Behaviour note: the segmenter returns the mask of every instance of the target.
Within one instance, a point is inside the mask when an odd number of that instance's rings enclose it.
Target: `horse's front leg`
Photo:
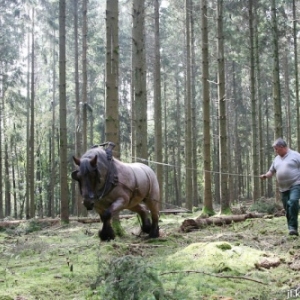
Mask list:
[[[101,220],[103,223],[102,230],[99,231],[99,236],[102,241],[109,241],[113,239],[115,239],[115,234],[111,224],[111,220],[112,218],[109,209],[108,209],[101,213],[100,216]]]
[[[124,205],[124,200],[122,199],[118,199],[110,205],[110,207],[100,213],[100,217],[103,224],[102,230],[99,231],[99,236],[102,241],[108,241],[114,239],[115,239],[115,234],[112,225],[112,216],[117,212],[118,212],[123,209]]]

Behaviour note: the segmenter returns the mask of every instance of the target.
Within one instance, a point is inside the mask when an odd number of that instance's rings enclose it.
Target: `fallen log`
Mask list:
[[[61,218],[32,218],[34,219],[24,220],[26,219],[19,220],[21,219],[15,220],[8,220],[0,221],[0,230],[5,228],[18,226],[23,223],[30,222],[34,222],[42,224],[47,224],[47,222],[49,226],[52,226],[58,224],[61,222]],[[69,220],[86,224],[96,223],[100,223],[101,222],[100,217],[70,217]],[[166,209],[160,211],[160,214],[171,214],[185,213],[189,212],[185,209]],[[137,216],[135,215],[137,214],[120,214],[119,218],[122,219],[129,219]]]
[[[238,215],[215,216],[204,218],[199,217],[196,219],[185,219],[180,227],[180,231],[185,232],[189,232],[200,229],[201,228],[212,225],[221,226],[230,224],[234,222],[242,222],[246,220],[246,219],[261,218],[271,218],[275,217],[284,216],[284,211],[279,214],[279,213],[274,214],[276,215],[269,215],[262,213],[250,213]]]
[[[16,227],[24,223],[28,222],[32,222],[43,225],[53,226],[59,224],[60,224],[61,220],[60,218],[53,218],[55,219],[49,218],[44,218],[46,219],[39,218],[35,218],[37,219],[21,220],[9,220],[1,221],[0,224],[0,230],[6,228],[12,227]],[[80,218],[76,217],[71,217],[70,216],[69,221],[84,223],[84,224],[99,223],[101,222],[100,217],[96,218],[92,218],[84,217]],[[127,214],[129,215],[120,215],[120,219],[127,219],[136,216],[135,214],[130,214],[132,215]]]
[[[55,225],[60,223],[61,220],[56,218],[57,219],[51,219],[48,218],[44,219],[38,219],[20,220],[9,220],[0,222],[0,229],[8,228],[9,227],[14,227],[18,226],[23,223],[29,222],[33,222],[45,225],[45,224],[51,226]]]

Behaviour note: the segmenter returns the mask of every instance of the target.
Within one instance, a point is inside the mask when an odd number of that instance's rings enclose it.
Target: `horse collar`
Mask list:
[[[112,157],[109,161],[108,171],[107,172],[104,185],[103,188],[100,189],[97,194],[98,198],[98,200],[100,200],[105,197],[108,193],[110,193],[112,189],[116,186],[118,182],[118,178],[116,172],[114,162]]]

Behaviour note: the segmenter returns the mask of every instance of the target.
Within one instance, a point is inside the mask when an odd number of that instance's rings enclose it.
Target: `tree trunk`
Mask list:
[[[170,181],[169,171],[170,171],[168,167],[169,163],[169,155],[168,151],[165,151],[164,154],[164,162],[167,166],[166,168],[165,166],[165,171],[163,176],[164,180],[164,197],[165,201],[169,198],[170,192],[170,188],[169,179]],[[167,130],[168,126],[168,101],[165,100],[164,103],[164,145],[166,145],[168,146],[164,148],[169,148],[168,129]],[[161,98],[166,99],[165,94],[166,96],[166,89],[167,87],[166,82],[164,79],[163,97]],[[174,176],[176,176],[175,173]]]
[[[53,219],[55,215],[55,207],[54,203],[55,193],[55,184],[56,174],[55,147],[56,123],[56,73],[55,69],[56,61],[56,53],[55,49],[56,49],[55,43],[53,43],[53,51],[52,49],[53,57],[53,68],[52,87],[53,91],[52,92],[52,103],[51,107],[52,111],[52,122],[51,131],[50,158],[50,168],[51,172],[50,181],[50,199],[48,212],[48,216],[51,216]],[[55,30],[54,32],[54,37],[55,35]]]
[[[74,58],[75,72],[74,76],[75,84],[75,156],[80,157],[84,148],[82,150],[82,144],[83,130],[80,130],[81,126],[80,104],[79,85],[79,56],[78,33],[78,0],[74,0]],[[74,205],[77,216],[87,215],[86,209],[82,203],[82,199],[79,190],[78,185],[73,189],[75,190],[74,197]],[[74,180],[72,184],[75,184]]]
[[[11,146],[11,152],[15,158],[14,162],[13,160],[12,163],[12,179],[13,189],[14,209],[14,218],[17,219],[18,215],[17,199],[19,198],[18,195],[20,195],[20,184],[17,184],[17,181],[20,182],[19,174],[18,169],[18,164],[19,158],[18,156],[15,138],[16,134],[16,129],[15,122],[13,126],[14,128],[14,136],[11,140],[11,143],[10,148]]]
[[[116,145],[114,149],[114,155],[118,158],[120,158],[119,121],[119,105],[118,90],[119,62],[119,50],[118,27],[119,14],[118,9],[118,0],[107,0],[106,3],[106,99],[105,122],[105,129],[106,141],[112,142]]]
[[[219,125],[220,161],[220,165],[221,203],[221,213],[226,213],[230,212],[230,203],[228,185],[228,166],[227,159],[228,161],[227,144],[227,134],[226,130],[227,126],[226,112],[225,79],[224,47],[223,22],[223,0],[218,0],[217,5],[218,43],[218,91],[219,113]]]
[[[203,109],[203,157],[204,179],[204,200],[203,213],[210,215],[214,214],[212,199],[211,185],[211,155],[210,122],[210,106],[209,79],[209,62],[208,39],[207,16],[207,0],[202,0],[202,11],[201,15],[202,21],[202,87]]]
[[[292,137],[291,139],[293,129],[291,127],[291,114],[290,95],[289,84],[290,80],[289,59],[288,60],[290,46],[291,42],[287,36],[286,38],[286,44],[284,48],[283,66],[284,76],[284,89],[285,101],[284,105],[285,109],[285,115],[287,116],[285,122],[286,122],[285,126],[286,128],[284,136],[286,137],[286,141],[289,146],[292,147]]]
[[[190,51],[191,53],[190,46],[190,11],[191,7],[190,4],[190,0],[185,0],[186,5],[185,10],[186,8],[186,18],[185,22],[186,24],[186,84],[185,107],[185,126],[186,124],[185,131],[185,163],[186,173],[185,180],[186,208],[192,211],[194,198],[193,200],[192,167],[192,122],[191,99],[191,58]]]
[[[11,181],[9,166],[8,144],[8,137],[7,126],[5,118],[3,120],[4,140],[4,163],[5,183],[5,216],[11,216],[11,188],[10,179]],[[6,108],[3,100],[2,107],[3,109],[2,112],[5,117]]]
[[[254,3],[254,8],[253,12],[255,16],[254,17],[254,49],[256,72],[256,85],[258,106],[258,139],[259,151],[258,149],[259,157],[259,174],[263,174],[266,168],[265,163],[265,157],[264,152],[265,150],[263,140],[264,142],[263,133],[265,130],[264,122],[262,114],[264,108],[264,102],[262,97],[261,88],[261,82],[260,77],[261,79],[260,66],[260,54],[258,34],[258,15],[257,11],[258,7],[257,2]],[[265,195],[265,187],[266,181],[260,179],[260,196]]]
[[[275,133],[274,139],[276,139],[280,137],[283,137],[283,130],[282,117],[281,104],[280,85],[279,70],[278,37],[277,21],[275,0],[271,1],[272,8],[271,6],[272,14],[272,20],[273,42],[273,91],[274,113],[274,135]]]
[[[67,117],[66,110],[66,27],[65,23],[66,19],[66,0],[60,0],[59,3],[59,86],[60,116],[59,114],[60,120],[60,180],[61,194],[60,192],[61,200],[61,221],[65,223],[69,223],[69,207],[68,202],[69,198],[68,187],[68,176],[67,143],[67,126],[66,121]]]
[[[35,186],[35,163],[34,158],[35,146],[34,148],[35,140],[34,132],[35,124],[35,72],[34,74],[35,68],[34,69],[35,61],[35,43],[34,45],[35,39],[34,32],[35,28],[34,19],[34,7],[32,10],[32,43],[31,52],[32,50],[31,57],[31,86],[30,121],[30,138],[29,149],[30,153],[29,166],[29,170],[30,170],[28,175],[30,179],[29,190],[29,214],[28,218],[33,218],[35,215],[35,200],[34,196]]]
[[[41,218],[43,218],[43,206],[42,189],[41,184],[42,180],[41,171],[41,158],[40,149],[41,145],[38,145],[36,153],[36,173],[35,175],[37,183],[36,190],[37,188],[38,192],[36,196],[37,209],[36,209],[38,217]]]
[[[252,179],[253,183],[252,194],[253,201],[256,201],[260,196],[260,192],[259,187],[260,189],[259,178],[259,167],[258,165],[259,161],[258,150],[258,146],[257,123],[258,123],[257,116],[257,108],[256,93],[255,62],[255,51],[254,47],[255,43],[254,44],[255,39],[254,34],[254,22],[253,5],[252,0],[249,0],[248,5],[249,3],[249,29],[250,41],[249,39],[250,45],[250,93],[251,101],[252,131]]]
[[[279,65],[278,32],[277,25],[276,4],[276,0],[271,1],[272,20],[273,42],[273,92],[274,114],[274,139],[276,139],[283,136],[283,131],[282,114],[281,105],[280,82]],[[279,194],[277,181],[276,183],[276,202],[278,202],[280,197]]]
[[[145,46],[145,32],[144,28],[145,18],[145,0],[133,0],[133,9],[132,13],[133,19],[132,35],[133,41],[133,76],[134,98],[134,105],[135,129],[134,127],[135,135],[135,150],[136,158],[147,164],[148,155],[147,138],[147,104],[146,81],[146,69]]]
[[[220,168],[219,145],[219,131],[218,120],[217,116],[218,112],[217,105],[210,99],[217,99],[217,85],[213,85],[211,92],[209,95],[209,103],[211,112],[210,113],[211,117],[209,126],[212,128],[213,136],[210,141],[212,149],[212,156],[213,158],[210,164],[213,172],[211,174],[211,182],[213,192],[211,197],[214,199],[214,203],[220,204]],[[215,83],[217,80],[215,78]],[[208,88],[209,90],[209,85]]]
[[[160,30],[159,23],[160,23],[159,16],[159,0],[154,0],[154,14],[155,40],[154,44],[155,51],[154,81],[154,114],[155,124],[154,122],[155,130],[155,161],[157,162],[156,169],[156,173],[160,188],[160,209],[162,208],[161,204],[163,201],[163,195],[162,191],[163,181],[163,168],[162,164],[163,159],[162,154],[162,115],[161,92],[161,82],[160,63],[161,59],[160,54],[160,33],[159,28]]]
[[[120,144],[119,121],[119,99],[118,95],[119,75],[119,52],[118,23],[119,17],[118,0],[107,0],[106,3],[106,89],[105,122],[105,132],[106,140],[115,143],[114,154],[115,157],[120,158]],[[119,219],[119,214],[113,215],[113,223],[118,223],[117,228],[122,228]]]
[[[297,149],[299,153],[300,151],[300,116],[299,112],[300,108],[299,99],[299,91],[298,70],[298,53],[297,32],[297,26],[296,5],[296,0],[293,0],[293,30],[294,50],[294,64],[295,84],[295,91],[296,97],[295,101],[296,105],[295,104],[296,113],[297,119],[296,117],[297,127]]]
[[[83,104],[82,111],[82,147],[84,152],[87,148],[87,104],[88,106],[87,99],[87,0],[83,0],[82,3],[82,15],[83,13],[82,22],[82,100]]]
[[[177,144],[176,150],[177,148],[176,155],[176,162],[175,166],[176,172],[175,176],[177,176],[177,180],[179,188],[178,193],[178,197],[176,200],[176,204],[181,206],[182,202],[182,177],[181,166],[182,162],[181,153],[181,115],[180,94],[179,77],[179,73],[177,70],[175,77],[176,100],[176,121],[175,119],[176,125],[176,146]],[[167,135],[166,132],[165,135]]]
[[[30,150],[30,118],[30,55],[28,55],[27,62],[27,82],[26,86],[27,94],[26,101],[27,99],[27,107],[26,120],[27,118],[26,127],[26,158],[26,182],[25,203],[25,215],[26,219],[30,219]],[[30,34],[28,34],[28,38],[27,41],[28,43],[27,48],[29,54],[30,52]]]
[[[168,120],[168,113],[167,115],[168,108],[168,104],[166,100],[164,102],[164,145],[169,145],[168,140],[168,132],[167,128]],[[169,171],[168,167],[165,168],[164,181],[164,199],[168,199],[169,195]],[[165,151],[164,154],[164,163],[168,165],[169,163],[169,158],[168,151]],[[163,98],[166,99],[165,94],[166,96],[166,89],[167,87],[166,80],[164,80],[164,86],[163,91],[164,93]],[[161,187],[161,191],[162,193],[162,189]]]
[[[196,56],[195,49],[196,51],[195,38],[195,23],[194,21],[195,17],[195,13],[193,3],[193,1],[190,2],[191,10],[190,18],[191,26],[191,83],[191,130],[192,152],[192,192],[193,206],[199,206],[198,186],[197,179],[198,178],[197,173],[197,150],[198,130],[197,121],[196,114],[197,116],[196,109],[196,86],[195,88],[196,82]]]
[[[1,114],[0,115],[0,218],[1,220],[4,216],[3,203],[4,205],[3,196],[3,154],[2,156],[3,150],[2,141],[4,128],[3,127],[4,118],[3,113],[4,106],[3,108],[4,96],[4,89],[2,88],[0,96],[1,96],[0,107]],[[3,71],[0,64],[0,72],[3,72],[4,74],[4,69]],[[3,84],[4,86],[4,81]]]

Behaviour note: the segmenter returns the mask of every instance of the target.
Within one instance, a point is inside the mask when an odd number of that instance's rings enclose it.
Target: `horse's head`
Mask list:
[[[87,210],[92,210],[94,206],[94,203],[98,196],[97,192],[99,189],[100,182],[100,178],[99,171],[97,165],[97,154],[92,158],[84,157],[80,159],[73,156],[73,159],[76,165],[79,166],[79,169],[72,172],[72,178],[79,182],[80,192],[83,198],[83,203]]]

